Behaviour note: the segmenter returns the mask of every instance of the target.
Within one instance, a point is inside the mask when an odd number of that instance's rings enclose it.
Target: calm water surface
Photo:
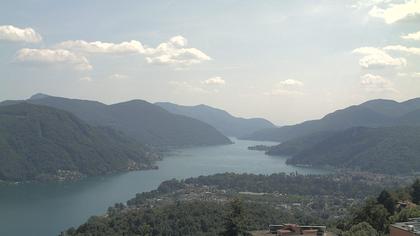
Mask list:
[[[10,236],[19,235],[45,236],[52,235],[58,235],[60,231],[85,222],[91,216],[105,213],[107,208],[117,202],[125,202],[139,192],[148,191],[156,188],[162,181],[173,178],[179,179],[203,175],[227,172],[266,174],[282,172],[297,172],[303,174],[324,174],[323,170],[290,166],[285,164],[286,158],[265,156],[263,152],[246,150],[248,146],[259,144],[272,145],[276,143],[266,142],[247,141],[232,139],[236,144],[222,146],[193,148],[178,150],[159,163],[159,170],[139,171],[110,176],[89,178],[73,183],[24,184],[12,186],[0,186],[0,235]]]

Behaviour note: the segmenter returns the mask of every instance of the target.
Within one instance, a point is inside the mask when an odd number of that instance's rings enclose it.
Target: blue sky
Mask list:
[[[0,10],[0,100],[26,98],[38,92],[61,96],[97,100],[107,103],[111,103],[140,98],[151,102],[168,101],[187,105],[206,104],[224,109],[238,116],[253,117],[258,116],[267,118],[278,124],[288,124],[321,117],[330,111],[375,98],[386,98],[400,101],[420,96],[420,32],[420,0],[312,1],[235,1],[57,1],[29,1],[3,1]]]

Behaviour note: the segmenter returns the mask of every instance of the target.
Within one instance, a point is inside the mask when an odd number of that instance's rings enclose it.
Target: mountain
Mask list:
[[[276,127],[271,122],[265,119],[259,118],[251,118],[249,119],[236,117],[223,110],[211,107],[206,105],[188,106],[184,106],[166,102],[154,103],[159,106],[172,113],[186,116],[197,119],[209,124],[214,127],[227,136],[241,137],[252,133],[258,130]]]
[[[376,100],[371,100],[363,103],[359,105],[362,107],[368,108],[376,112],[386,116],[393,117],[397,117],[401,115],[399,114],[404,114],[413,110],[412,106],[410,104],[403,102],[404,103],[399,103],[395,101],[391,100],[381,99],[374,99]]]
[[[75,115],[90,125],[111,127],[123,132],[131,137],[144,144],[159,146],[183,146],[228,144],[232,142],[213,127],[201,121],[189,117],[173,114],[153,104],[140,100],[134,100],[126,102],[108,105],[95,101],[91,101],[50,96],[41,94],[37,94],[26,101],[33,104],[49,106],[67,111]]]
[[[397,124],[408,125],[413,125],[420,126],[420,109],[418,110],[412,111],[406,114],[405,114],[397,119],[396,119],[395,123]]]
[[[129,170],[151,168],[154,161],[158,159],[157,155],[150,151],[150,148],[140,145],[132,139],[108,128],[92,127],[70,113],[49,107],[22,102],[17,104],[0,106],[0,180],[13,181],[18,181],[44,179],[71,178],[82,175],[97,175]]]
[[[338,131],[319,131],[321,132],[316,132],[305,136],[292,139],[281,143],[281,144],[269,147],[266,153],[267,155],[278,156],[293,156],[299,153],[304,150],[311,148],[322,141],[336,133]]]
[[[305,136],[315,132],[344,130],[353,127],[378,127],[400,125],[414,125],[418,122],[416,113],[411,114],[413,117],[403,119],[402,117],[418,110],[420,110],[420,98],[416,98],[401,103],[389,100],[372,100],[356,106],[351,106],[347,108],[336,111],[327,115],[321,119],[308,121],[299,124],[257,131],[250,135],[242,137],[246,139],[274,141],[283,142],[292,139]]]
[[[319,166],[331,166],[341,168],[357,169],[365,171],[393,174],[411,174],[420,171],[420,127],[395,126],[393,127],[381,127],[377,128],[357,127],[351,128],[333,133],[327,133],[319,134],[318,139],[310,139],[309,135],[306,140],[313,140],[310,142],[303,142],[303,145],[293,145],[305,140],[302,138],[289,141],[272,148],[268,153],[274,155],[290,154],[293,156],[286,162],[289,164],[297,164]]]

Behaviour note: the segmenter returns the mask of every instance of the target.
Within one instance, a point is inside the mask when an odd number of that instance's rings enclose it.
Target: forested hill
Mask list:
[[[148,148],[139,144],[134,140],[108,128],[99,128],[88,125],[70,113],[49,107],[30,104],[24,102],[12,105],[0,106],[0,180],[11,181],[16,181],[63,178],[61,179],[77,178],[81,175],[96,175],[129,170],[151,168],[155,160],[160,158]]]
[[[267,153],[271,155],[288,155],[293,156],[286,162],[289,164],[297,164],[321,166],[332,166],[341,168],[358,169],[366,171],[403,175],[416,173],[420,171],[420,127],[395,126],[393,127],[386,127],[372,128],[360,127],[352,128],[342,131],[317,133],[285,142],[277,146],[272,147]]]
[[[420,98],[416,98],[401,103],[390,100],[383,100],[381,99],[368,101],[359,105],[347,107],[347,108],[335,111],[318,120],[313,120],[294,125],[286,126],[278,128],[274,128],[257,131],[250,135],[243,137],[247,139],[274,141],[282,142],[296,138],[306,136],[318,132],[343,130],[354,127],[377,127],[401,125],[419,125],[420,115]]]
[[[173,114],[155,105],[142,100],[134,100],[126,102],[108,105],[95,101],[91,101],[50,96],[41,94],[37,94],[26,101],[29,103],[48,106],[64,110],[70,112],[89,124],[96,126],[105,126],[113,128],[123,132],[133,138],[142,143],[157,146],[184,146],[207,145],[213,145],[228,144],[232,142],[229,139],[213,127],[201,121],[189,117]],[[11,101],[6,102],[11,104]]]
[[[182,181],[174,179],[163,182],[155,191],[139,193],[125,204],[120,203],[108,208],[107,215],[92,217],[85,223],[76,228],[71,228],[61,235],[87,236],[92,235],[147,235],[160,236],[164,235],[189,236],[242,235],[254,230],[266,230],[269,224],[295,223],[299,224],[334,225],[338,219],[345,219],[353,206],[359,206],[368,195],[376,195],[383,189],[383,185],[390,186],[402,184],[401,180],[393,177],[379,178],[360,175],[353,176],[349,174],[341,175],[288,175],[283,173],[266,175],[224,173],[187,179]],[[224,233],[231,228],[243,230],[244,234]],[[377,182],[380,178],[384,182]],[[237,214],[232,214],[233,209]]]
[[[241,137],[252,133],[258,130],[269,128],[275,128],[274,124],[267,120],[262,118],[244,118],[236,117],[223,110],[212,107],[206,105],[188,106],[179,105],[167,102],[161,102],[159,103],[154,103],[157,105],[172,113],[177,114],[183,115],[197,119],[209,124],[216,128],[225,135],[228,136]]]

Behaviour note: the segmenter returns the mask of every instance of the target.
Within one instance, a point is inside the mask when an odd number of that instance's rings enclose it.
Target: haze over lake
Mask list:
[[[176,150],[159,163],[159,170],[138,171],[103,177],[92,177],[78,182],[68,183],[43,183],[23,184],[12,186],[0,186],[0,235],[56,235],[62,230],[81,224],[91,216],[105,213],[108,207],[118,202],[125,202],[137,193],[154,189],[163,181],[173,178],[183,178],[227,172],[266,174],[282,172],[297,172],[301,174],[319,174],[326,173],[323,169],[301,168],[285,164],[285,158],[265,156],[263,152],[246,150],[248,146],[259,144],[272,145],[277,143],[249,141],[232,139],[236,144],[219,146],[190,148]]]

